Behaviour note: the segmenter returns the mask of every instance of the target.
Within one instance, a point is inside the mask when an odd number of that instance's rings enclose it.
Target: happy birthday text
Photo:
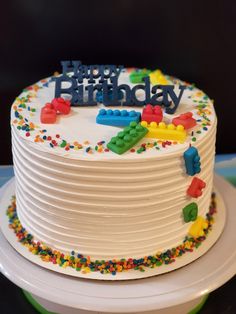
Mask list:
[[[79,61],[62,61],[62,75],[54,78],[55,82],[55,98],[61,97],[64,93],[71,96],[71,104],[74,106],[92,106],[97,105],[97,101],[95,99],[95,93],[101,90],[103,97],[103,104],[106,106],[143,106],[147,104],[158,105],[164,106],[166,113],[173,114],[176,110],[179,104],[184,91],[187,87],[184,85],[178,85],[179,93],[177,95],[174,89],[174,85],[157,85],[151,86],[149,76],[143,78],[143,84],[138,84],[132,87],[126,84],[118,84],[118,79],[125,66],[105,65],[84,65]],[[145,96],[143,100],[140,100],[137,96],[137,91],[142,91]],[[85,79],[87,79],[87,85],[83,84]],[[87,99],[85,99],[85,92],[87,92]],[[121,100],[120,96],[121,91],[123,96]],[[64,83],[68,83],[66,87]]]

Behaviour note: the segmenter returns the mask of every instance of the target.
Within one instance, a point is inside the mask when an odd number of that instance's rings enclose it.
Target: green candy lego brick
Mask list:
[[[124,130],[118,133],[116,137],[113,137],[107,145],[108,148],[115,153],[119,154],[123,154],[124,153],[131,148],[137,143],[147,134],[148,130],[148,129],[135,122],[131,122],[129,126],[125,128],[124,129]]]
[[[194,202],[189,204],[183,208],[183,212],[184,222],[186,222],[186,223],[191,221],[195,221],[197,219],[198,211],[198,205]]]
[[[143,70],[133,71],[130,75],[130,79],[131,83],[135,84],[139,83],[143,83],[143,78],[148,76],[151,72],[152,71],[145,69],[141,69]]]

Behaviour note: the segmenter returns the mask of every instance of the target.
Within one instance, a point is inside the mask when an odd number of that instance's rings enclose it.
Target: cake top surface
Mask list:
[[[146,135],[124,153],[120,155],[110,150],[107,146],[111,139],[124,129],[124,127],[100,124],[96,122],[99,112],[104,114],[101,109],[110,110],[114,111],[111,115],[122,115],[121,110],[127,110],[129,116],[132,110],[142,113],[144,106],[116,106],[108,107],[102,103],[98,103],[94,106],[72,106],[69,114],[65,115],[61,114],[57,114],[56,123],[46,124],[41,122],[41,111],[45,104],[51,102],[55,97],[55,82],[54,77],[43,79],[37,83],[27,88],[17,97],[12,106],[11,115],[11,123],[14,129],[22,140],[26,141],[31,145],[36,145],[38,150],[68,158],[76,159],[95,160],[126,160],[143,159],[171,154],[179,150],[183,151],[191,145],[195,145],[198,141],[202,140],[211,129],[216,120],[213,104],[207,95],[193,85],[167,75],[163,75],[160,71],[162,81],[169,85],[173,85],[177,96],[179,93],[180,86],[186,86],[176,111],[172,114],[167,113],[165,108],[162,107],[164,127],[168,133],[168,125],[171,124],[170,128],[171,132],[183,129],[173,125],[173,119],[185,113],[192,113],[192,117],[195,121],[195,126],[184,130],[186,137],[180,139],[174,139],[153,138]],[[118,80],[118,84],[126,84],[132,88],[138,85],[131,82],[131,75],[141,70],[127,68],[121,70]],[[136,99],[143,100],[145,91],[141,89],[137,89],[136,94]],[[87,78],[84,82],[84,86],[88,85]],[[64,82],[64,87],[69,87],[68,83]],[[154,85],[151,79],[151,87]],[[147,126],[144,122],[143,127]],[[68,95],[64,97],[69,99]],[[96,91],[94,94],[96,99]]]

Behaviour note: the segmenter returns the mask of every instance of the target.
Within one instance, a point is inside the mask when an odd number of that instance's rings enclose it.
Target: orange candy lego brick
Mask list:
[[[41,123],[48,124],[52,124],[56,122],[56,111],[51,103],[46,103],[46,105],[41,109],[41,113],[40,118]]]
[[[192,180],[192,181],[187,191],[187,194],[192,197],[197,198],[201,196],[202,194],[202,188],[203,190],[206,186],[206,183],[202,180],[196,177],[195,176]]]
[[[175,126],[182,125],[183,125],[185,129],[189,129],[195,126],[196,126],[196,121],[192,116],[194,115],[190,112],[185,112],[187,113],[182,114],[179,116],[173,119],[172,122]]]

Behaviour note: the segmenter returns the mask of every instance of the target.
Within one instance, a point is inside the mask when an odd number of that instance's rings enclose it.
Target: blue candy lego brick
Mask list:
[[[140,122],[141,118],[141,113],[138,112],[133,110],[132,111],[122,110],[100,109],[99,113],[96,118],[96,122],[99,124],[114,126],[129,126],[132,121],[136,122],[136,123]]]
[[[200,157],[198,153],[198,150],[194,147],[189,147],[184,153],[184,158],[185,162],[186,172],[188,175],[193,176],[201,171],[200,165],[201,165],[200,161]]]

